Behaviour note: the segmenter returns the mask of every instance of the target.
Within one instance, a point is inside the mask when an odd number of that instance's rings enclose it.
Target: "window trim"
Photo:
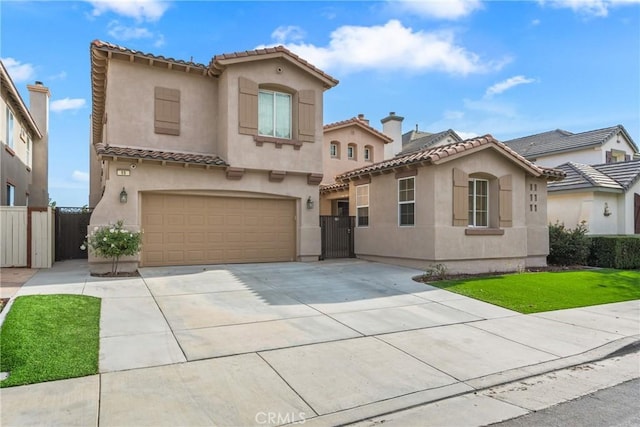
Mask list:
[[[364,147],[364,153],[363,158],[364,156],[364,161],[369,162],[373,162],[373,155],[372,157],[373,150],[372,146],[367,145],[367,146]]]
[[[369,184],[364,184],[356,186],[356,227],[365,228],[369,226],[370,222],[369,217],[370,219],[370,213],[369,209],[370,205],[370,189]],[[360,224],[360,219],[359,210],[366,207],[367,211],[366,219],[367,218],[366,224]],[[364,191],[366,187],[366,204],[359,204],[359,196],[364,196],[361,194],[359,194],[359,190]]]
[[[340,146],[339,142],[335,141],[332,141],[330,144],[330,157],[333,158],[340,158]],[[335,151],[334,149],[335,147]]]
[[[257,135],[260,136],[280,139],[285,140],[293,140],[293,94],[281,91],[263,88],[259,88],[258,93],[258,122]],[[273,122],[271,125],[273,130],[273,134],[263,133],[261,132],[261,128],[260,101],[260,94],[272,94],[273,101],[271,106],[273,114]],[[285,95],[288,99],[288,136],[280,136],[276,135],[277,131],[277,122],[278,118],[276,114],[277,109],[276,106],[277,95]]]
[[[5,134],[6,140],[6,145],[13,150],[15,149],[14,137],[13,133],[14,133],[15,120],[14,115],[7,104],[6,111],[6,130]]]
[[[347,147],[347,159],[356,161],[357,159],[357,144],[353,143],[349,143]]]
[[[398,227],[415,227],[415,217],[416,189],[416,184],[415,177],[411,176],[397,179],[397,187],[398,209]],[[411,200],[401,201],[401,191],[400,186],[402,181],[407,181],[412,179],[413,183],[413,187],[412,190],[413,196]],[[401,210],[403,205],[413,205],[413,219],[412,223],[402,224],[402,214]],[[405,189],[404,191],[409,191]]]
[[[469,202],[469,216],[468,227],[473,228],[490,228],[491,221],[490,216],[490,190],[489,179],[484,178],[480,178],[468,177],[469,185],[468,193],[471,197],[472,194],[471,200],[473,201],[473,205]],[[477,201],[476,182],[486,182],[486,195],[483,197],[486,197],[486,225],[476,225],[476,215],[478,211],[476,208]]]
[[[15,206],[15,186],[7,181],[6,186],[6,198],[5,203],[6,201],[6,206]]]

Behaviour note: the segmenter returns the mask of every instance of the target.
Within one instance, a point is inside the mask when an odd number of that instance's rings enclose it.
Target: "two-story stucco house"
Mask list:
[[[360,258],[424,269],[433,264],[444,264],[450,273],[471,273],[497,271],[514,271],[520,268],[545,266],[548,252],[547,201],[547,182],[562,179],[565,175],[561,171],[535,165],[489,135],[486,136],[411,152],[339,175],[336,180],[349,185],[350,214],[356,217],[355,240],[355,255]]]
[[[33,85],[27,85],[30,95],[30,108],[27,108],[3,63],[0,60],[0,139],[2,143],[1,164],[0,171],[1,193],[0,206],[19,206],[42,207],[48,206],[48,118],[50,92],[41,82],[37,82]]]
[[[89,229],[123,220],[127,228],[143,230],[143,247],[138,258],[126,260],[122,270],[134,270],[138,265],[145,266],[305,260],[317,260],[320,253],[318,186],[323,178],[323,92],[337,84],[337,80],[282,47],[269,48],[214,56],[208,65],[172,59],[137,51],[95,40],[91,45],[91,72],[93,96],[90,205],[94,208]],[[100,259],[89,257],[91,269],[96,272],[106,270]]]

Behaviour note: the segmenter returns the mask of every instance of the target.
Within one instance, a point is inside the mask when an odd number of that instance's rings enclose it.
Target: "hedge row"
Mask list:
[[[591,242],[590,249],[590,254],[588,260],[588,265],[592,266],[622,269],[640,269],[640,238],[631,236],[593,236],[589,238]]]

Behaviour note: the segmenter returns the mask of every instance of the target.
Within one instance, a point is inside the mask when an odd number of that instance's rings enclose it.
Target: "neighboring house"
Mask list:
[[[477,138],[402,155],[345,173],[337,177],[338,182],[348,183],[351,215],[356,216],[355,253],[360,258],[397,264],[423,269],[434,264],[444,264],[451,273],[470,273],[496,271],[513,271],[519,268],[545,266],[548,252],[547,182],[562,179],[564,172],[535,165],[492,137],[488,135]]]
[[[320,253],[318,186],[323,178],[323,92],[339,82],[281,46],[215,56],[208,65],[155,56],[96,40],[91,45],[91,73],[93,97],[90,206],[94,207],[89,229],[123,220],[127,228],[143,230],[143,244],[140,256],[125,260],[123,270],[133,270],[138,266],[317,260]],[[106,271],[101,259],[89,257],[92,271]]]
[[[19,206],[42,207],[48,206],[48,109],[50,93],[48,89],[39,82],[27,86],[30,93],[30,108],[27,108],[15,85],[2,62],[0,60],[0,92],[1,96],[0,107],[0,138],[3,147],[1,156],[0,179],[2,185],[0,205],[5,206]]]
[[[566,173],[566,177],[563,181],[550,183],[548,187],[548,215],[550,223],[559,222],[572,229],[584,220],[590,234],[640,234],[640,160],[623,162],[593,165],[588,165],[570,162],[557,167]]]
[[[410,131],[402,135],[402,152],[399,154],[407,154],[413,152],[420,151],[424,149],[463,141],[457,133],[451,129],[437,133],[432,133],[419,131],[416,125],[416,131]]]
[[[323,129],[324,148],[323,153],[323,178],[320,195],[320,215],[326,215],[349,216],[349,202],[348,185],[335,182],[335,176],[343,173],[384,159],[385,145],[392,143],[393,139],[370,126],[369,121],[362,113],[356,117],[342,121],[325,125]]]
[[[594,164],[611,163],[630,160],[639,155],[638,147],[622,125],[579,133],[573,133],[560,129],[506,141],[505,144],[528,160],[542,166],[554,167],[567,162],[575,162],[585,164]]]

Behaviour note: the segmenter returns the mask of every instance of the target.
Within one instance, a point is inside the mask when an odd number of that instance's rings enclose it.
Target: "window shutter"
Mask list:
[[[244,77],[239,77],[239,97],[238,104],[239,108],[238,112],[239,124],[239,133],[249,135],[258,135],[258,93],[259,89],[257,83]]]
[[[461,170],[454,168],[453,171],[453,226],[467,226],[468,224],[469,207],[468,180],[468,174]]]
[[[298,92],[298,139],[302,142],[315,142],[315,91],[311,90],[303,90]]]
[[[512,227],[512,176],[510,175],[506,175],[499,178],[499,227]]]
[[[155,94],[154,117],[154,125],[155,133],[171,135],[180,135],[180,91],[176,89],[172,89],[160,87],[155,87]]]
[[[610,150],[605,152],[606,158],[606,162],[607,164],[612,162],[612,151]]]

